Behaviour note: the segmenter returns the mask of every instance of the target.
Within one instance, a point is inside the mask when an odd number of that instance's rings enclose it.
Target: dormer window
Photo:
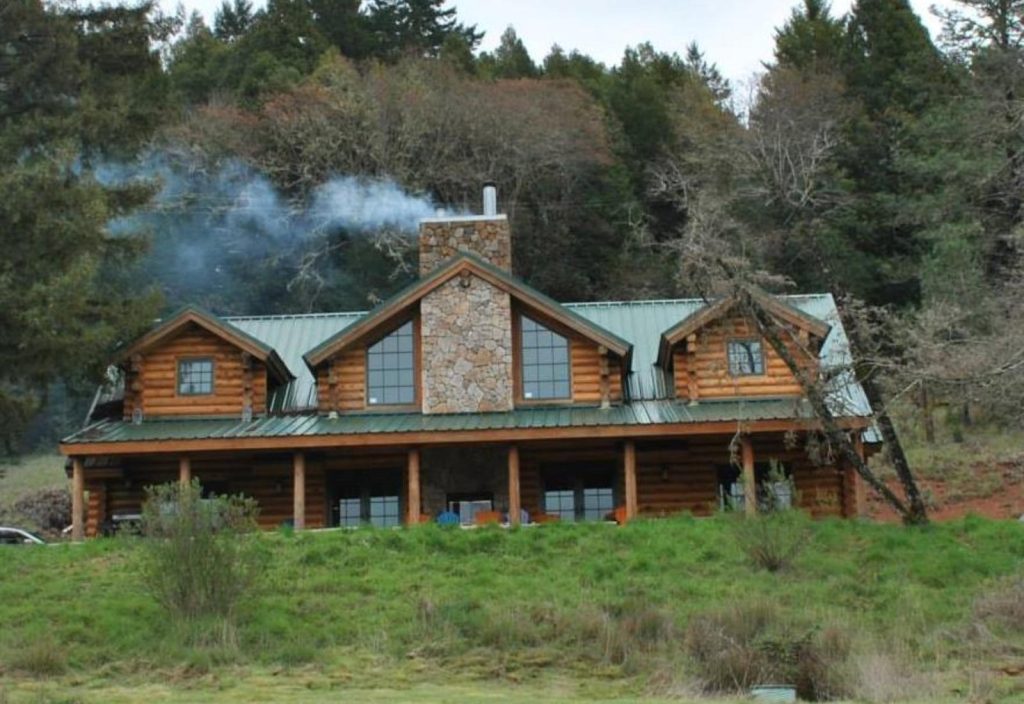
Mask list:
[[[761,340],[733,340],[728,342],[728,353],[729,371],[732,376],[751,376],[764,374],[764,363],[762,345]]]
[[[211,358],[200,358],[198,359],[183,359],[178,361],[177,380],[178,395],[208,395],[213,393],[214,364]]]
[[[372,406],[379,405],[410,405],[415,403],[416,394],[415,389],[414,323],[410,320],[367,349],[367,404]]]
[[[524,316],[521,320],[521,350],[522,392],[524,400],[539,400],[566,399],[571,396],[570,385],[569,349],[567,339],[533,320]]]

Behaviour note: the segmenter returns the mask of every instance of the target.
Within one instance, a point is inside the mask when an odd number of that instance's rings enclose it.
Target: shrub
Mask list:
[[[34,491],[22,497],[16,501],[13,507],[15,514],[31,522],[41,531],[54,534],[58,534],[71,523],[71,498],[70,493],[67,489],[50,488]]]
[[[798,511],[786,510],[750,517],[739,515],[733,517],[732,535],[740,548],[754,566],[773,572],[789,568],[807,543],[810,533],[807,517]]]
[[[761,683],[786,683],[795,685],[800,698],[817,701],[837,698],[847,691],[846,665],[850,652],[850,642],[843,630],[833,627],[820,629],[785,618],[772,603],[763,601],[740,605],[733,609],[711,612],[694,617],[687,628],[684,641],[687,652],[695,664],[705,689],[710,692],[746,692],[751,686]]]
[[[259,544],[243,535],[255,529],[256,503],[241,496],[203,499],[198,480],[189,485],[169,484],[148,488],[142,519],[144,562],[142,573],[144,585],[191,642],[207,647],[234,645],[234,628],[238,607],[254,586],[261,567]]]
[[[982,594],[974,602],[974,614],[976,619],[1009,632],[1018,633],[1024,633],[1024,576],[1017,576],[1007,581],[995,588]]]
[[[13,651],[10,656],[9,662],[12,669],[23,672],[35,677],[41,677],[56,676],[64,673],[67,668],[67,660],[64,650],[50,638],[45,637],[36,639]]]

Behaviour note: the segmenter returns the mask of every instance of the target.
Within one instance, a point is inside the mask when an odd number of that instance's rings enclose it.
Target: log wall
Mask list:
[[[291,519],[293,507],[291,455],[264,458],[192,460],[192,475],[202,483],[213,483],[229,494],[243,494],[257,500],[260,508],[258,523],[261,528],[272,529]],[[87,470],[87,481],[90,488],[90,499],[88,503],[87,525],[93,536],[105,520],[117,513],[137,513],[141,511],[147,486],[178,481],[177,459],[125,463],[122,476],[91,480]],[[323,464],[315,460],[307,461],[306,476],[306,528],[318,528],[326,526],[327,508]]]
[[[194,324],[190,324],[157,348],[130,362],[125,393],[125,419],[130,421],[134,408],[141,408],[145,417],[184,415],[241,415],[245,401],[249,398],[254,414],[266,412],[267,388],[267,371],[263,364],[247,355],[230,343]],[[204,395],[178,395],[178,360],[209,357],[214,363],[213,393]]]
[[[366,367],[366,346],[359,345],[339,353],[317,369],[318,406],[321,413],[364,410],[366,406],[365,399]]]
[[[743,316],[731,316],[712,323],[694,335],[692,340],[680,343],[673,352],[674,381],[677,398],[695,401],[735,397],[778,396],[802,396],[801,387],[782,359],[766,341],[762,340],[764,363],[764,375],[732,376],[729,372],[727,345],[730,340],[761,339],[754,325]],[[801,343],[786,335],[787,346],[796,359],[805,361],[812,368],[817,366],[817,359],[805,353]]]

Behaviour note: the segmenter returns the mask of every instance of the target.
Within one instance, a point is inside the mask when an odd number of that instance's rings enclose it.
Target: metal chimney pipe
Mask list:
[[[495,183],[491,182],[486,182],[483,187],[483,216],[497,216],[497,188]]]

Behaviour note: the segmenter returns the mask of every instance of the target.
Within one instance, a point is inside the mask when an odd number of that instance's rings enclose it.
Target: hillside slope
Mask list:
[[[258,535],[268,561],[261,589],[242,614],[236,645],[186,646],[140,586],[137,545],[127,539],[3,551],[0,590],[0,701],[73,693],[76,701],[136,701],[159,689],[169,701],[195,701],[233,688],[239,702],[253,682],[265,681],[260,698],[277,699],[275,687],[365,692],[358,699],[386,701],[437,701],[475,701],[470,692],[484,693],[479,701],[518,701],[575,701],[698,693],[703,674],[690,657],[693,625],[709,614],[742,613],[747,605],[774,604],[771,617],[798,624],[810,634],[830,633],[851,645],[844,667],[850,696],[873,698],[866,688],[913,686],[896,698],[973,696],[982,687],[992,702],[1024,696],[1024,623],[993,621],[977,605],[1004,591],[1009,577],[1024,574],[1024,525],[970,518],[917,531],[889,525],[831,521],[802,525],[804,549],[791,569],[774,574],[753,567],[738,546],[733,522],[723,517],[637,522],[624,528],[602,525],[555,525],[509,531],[494,528],[465,531],[426,526],[411,530],[362,530]],[[399,689],[394,699],[365,693],[383,687]],[[564,693],[550,700],[539,696],[548,691]]]

